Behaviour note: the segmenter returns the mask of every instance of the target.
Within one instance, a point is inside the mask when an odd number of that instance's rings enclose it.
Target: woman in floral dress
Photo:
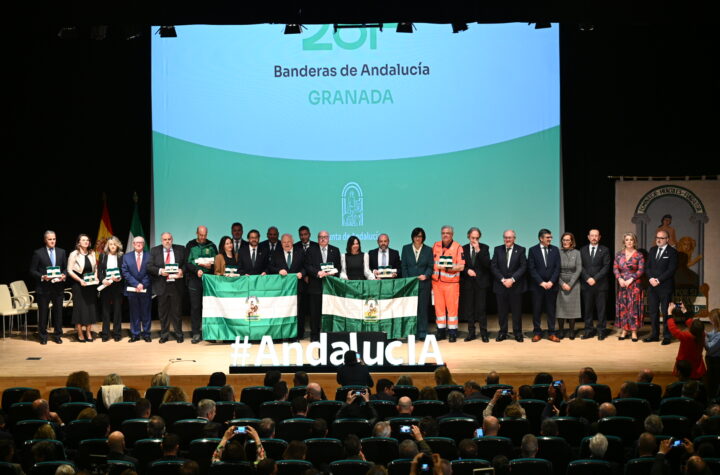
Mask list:
[[[642,290],[639,285],[639,281],[644,272],[645,262],[643,256],[637,249],[637,236],[633,233],[624,233],[623,238],[624,248],[617,253],[615,257],[613,269],[618,285],[618,291],[616,301],[616,313],[615,326],[622,329],[618,339],[623,340],[627,337],[627,333],[631,331],[633,343],[637,341],[637,329],[642,325]]]

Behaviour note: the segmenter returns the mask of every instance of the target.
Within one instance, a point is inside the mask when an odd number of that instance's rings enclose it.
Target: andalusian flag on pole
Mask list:
[[[267,334],[274,339],[296,338],[297,334],[297,277],[293,274],[282,276],[278,275],[230,277],[212,275],[205,273],[203,277],[203,317],[202,332],[204,340],[233,340],[238,336],[243,337],[248,335],[250,340],[259,340]]]
[[[96,254],[99,255],[103,253],[106,242],[113,234],[107,203],[107,197],[104,192],[102,196],[103,202],[103,208],[96,241],[95,248]]]
[[[323,278],[322,330],[327,332],[338,331],[358,332],[363,331],[381,331],[386,333],[388,338],[403,338],[410,334],[415,334],[416,328],[419,283],[416,278],[377,280],[345,280],[334,277]]]
[[[133,194],[134,208],[126,250],[132,250],[133,248],[132,244],[134,237],[138,236],[142,236],[145,240],[145,246],[144,250],[147,251],[149,250],[149,245],[140,220],[138,208],[138,196],[136,192]]]

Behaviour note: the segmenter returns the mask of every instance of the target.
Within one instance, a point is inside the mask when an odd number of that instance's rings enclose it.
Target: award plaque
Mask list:
[[[108,268],[106,271],[106,278],[110,279],[117,278],[121,277],[120,269],[118,268]]]
[[[238,277],[239,275],[237,266],[226,266],[224,275],[228,277]]]
[[[100,283],[97,280],[94,273],[85,273],[87,274],[83,274],[83,281],[88,284],[93,285]]]
[[[320,268],[321,266],[321,270],[331,275],[335,274],[338,272],[333,263],[321,263]]]
[[[164,268],[165,272],[171,275],[178,274],[179,270],[179,268],[178,264],[165,264]]]
[[[392,274],[397,274],[397,269],[392,268],[389,266],[379,266],[378,270],[377,275],[380,278],[390,278],[394,275]]]
[[[61,277],[62,274],[59,266],[50,266],[46,268],[46,273],[47,277],[52,278],[57,278]]]

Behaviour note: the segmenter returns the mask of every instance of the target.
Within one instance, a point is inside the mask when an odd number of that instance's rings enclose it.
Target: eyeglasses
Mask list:
[[[665,237],[656,236],[656,239],[659,240],[665,240],[669,238]]]

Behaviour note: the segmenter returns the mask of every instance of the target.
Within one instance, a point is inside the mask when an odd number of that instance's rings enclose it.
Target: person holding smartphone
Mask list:
[[[218,462],[224,460],[223,455],[229,443],[232,443],[239,438],[245,437],[246,443],[251,437],[257,447],[255,463],[265,459],[266,455],[260,438],[256,430],[251,426],[230,426],[225,432],[222,438],[212,456],[211,462]],[[244,449],[242,452],[245,453]]]

